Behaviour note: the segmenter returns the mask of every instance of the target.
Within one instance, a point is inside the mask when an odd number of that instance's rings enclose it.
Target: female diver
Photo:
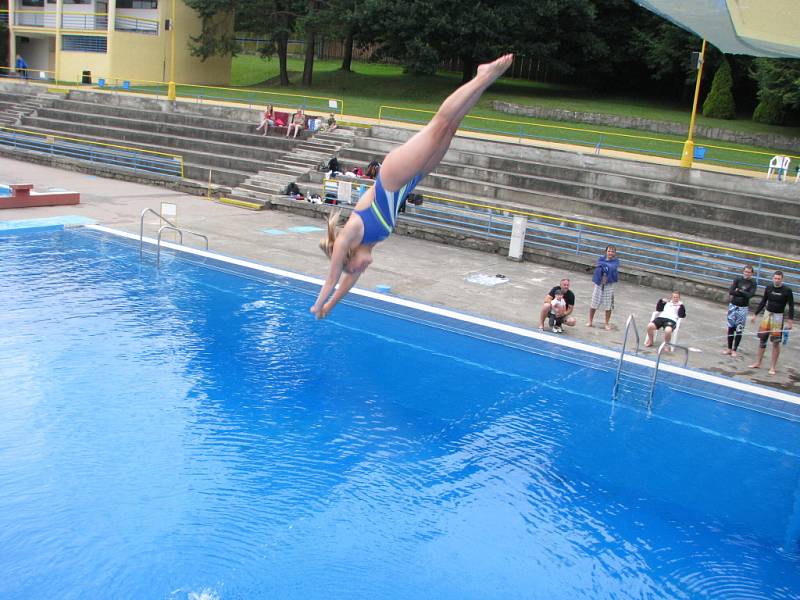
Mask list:
[[[345,225],[337,233],[338,211],[328,219],[327,236],[320,241],[320,247],[331,260],[327,278],[310,310],[319,319],[324,318],[349,291],[372,262],[372,250],[377,243],[387,238],[393,229],[400,204],[424,176],[435,168],[444,156],[462,120],[487,88],[508,69],[513,60],[513,55],[507,54],[490,63],[479,66],[475,78],[460,87],[447,98],[429,123],[406,142],[387,155],[374,185],[359,200]]]

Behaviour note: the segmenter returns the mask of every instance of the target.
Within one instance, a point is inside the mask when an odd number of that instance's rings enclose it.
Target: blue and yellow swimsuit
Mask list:
[[[399,209],[402,202],[413,190],[424,175],[418,174],[399,190],[392,192],[387,192],[384,188],[379,174],[375,184],[375,197],[370,207],[354,211],[362,220],[364,227],[364,234],[361,243],[367,245],[379,242],[387,238],[392,232],[395,226]]]

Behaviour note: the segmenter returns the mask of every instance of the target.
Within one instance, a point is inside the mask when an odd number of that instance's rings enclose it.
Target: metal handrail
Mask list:
[[[183,233],[187,233],[205,239],[205,250],[208,250],[208,239],[205,235],[189,230],[183,229],[170,225],[164,225],[159,229],[157,239],[157,269],[160,268],[160,259],[161,239],[162,233],[166,230],[176,231],[180,237],[180,244],[183,245]]]
[[[170,226],[176,227],[176,225],[151,208],[145,208],[140,215],[140,261],[142,260],[143,254],[143,235],[144,219],[145,215],[149,212],[153,214],[166,223]]]
[[[632,326],[636,339],[636,345],[634,354],[638,355],[640,343],[640,338],[635,321],[634,315],[631,314],[627,319],[623,338],[622,347],[620,353],[619,362],[616,374],[613,392],[613,397],[616,398],[626,348],[629,331]]]
[[[664,350],[668,346],[681,349],[685,351],[684,369],[688,365],[689,353],[690,352],[689,347],[673,343],[662,342],[658,349],[650,390],[648,396],[648,412],[652,411],[651,410],[655,387],[659,368],[662,354]]]

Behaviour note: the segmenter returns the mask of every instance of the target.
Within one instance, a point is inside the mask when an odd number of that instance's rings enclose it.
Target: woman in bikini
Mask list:
[[[361,197],[345,225],[337,231],[339,211],[328,219],[327,236],[320,241],[320,247],[331,261],[327,278],[310,312],[323,319],[349,291],[372,262],[372,251],[375,245],[387,238],[393,230],[400,205],[424,176],[436,167],[445,154],[461,122],[487,88],[508,69],[513,60],[513,55],[507,54],[492,62],[480,66],[474,79],[460,87],[445,100],[430,122],[410,139],[387,155],[374,185]]]

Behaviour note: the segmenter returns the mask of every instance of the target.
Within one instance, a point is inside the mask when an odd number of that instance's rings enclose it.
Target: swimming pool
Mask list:
[[[672,598],[691,597],[792,598],[800,595],[800,426],[795,405],[664,374],[649,416],[635,387],[616,402],[611,401],[613,360],[494,328],[355,295],[326,321],[316,322],[308,313],[315,289],[312,282],[267,274],[230,262],[190,254],[166,255],[158,273],[150,257],[140,264],[136,245],[120,237],[83,229],[0,236],[1,330],[7,333],[0,348],[0,598],[441,598]]]

